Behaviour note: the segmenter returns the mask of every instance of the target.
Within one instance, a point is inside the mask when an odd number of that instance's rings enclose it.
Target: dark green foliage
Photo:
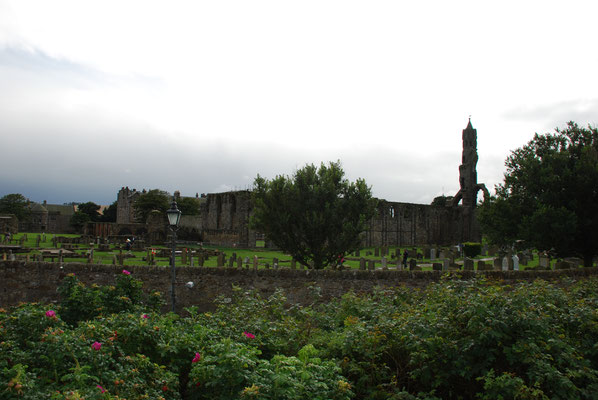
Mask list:
[[[180,197],[177,201],[177,208],[181,211],[182,215],[199,215],[200,211],[200,200],[196,198],[190,197]]]
[[[483,280],[471,281],[443,280],[421,290],[403,287],[366,294],[349,293],[327,303],[319,303],[316,289],[312,306],[289,306],[281,290],[267,298],[235,288],[231,297],[221,297],[214,313],[199,313],[191,307],[183,317],[160,313],[144,299],[140,283],[124,273],[118,275],[116,287],[85,287],[73,275],[66,278],[60,294],[66,298],[61,305],[23,304],[8,311],[0,309],[0,399],[138,399],[341,399],[447,400],[470,399],[595,399],[598,392],[598,281],[595,277],[576,282],[563,281],[557,286],[541,281],[506,286]]]
[[[481,254],[482,247],[481,243],[471,242],[467,242],[463,243],[463,251],[465,256],[471,258],[473,258]]]
[[[592,258],[598,253],[598,229],[598,130],[594,127],[583,128],[570,121],[565,130],[557,129],[555,134],[536,135],[527,145],[512,152],[505,162],[507,169],[503,184],[496,186],[496,196],[479,208],[479,219],[484,233],[491,242],[508,246],[518,239],[524,239],[529,246],[544,250],[553,250],[560,256],[579,256],[583,258],[586,266],[591,265]]]
[[[100,217],[99,211],[100,207],[100,206],[92,202],[88,202],[78,205],[77,210],[79,212],[86,213],[89,217],[90,221],[95,222],[99,221]]]
[[[253,228],[265,234],[275,245],[291,255],[300,263],[319,269],[336,262],[340,256],[357,249],[360,243],[359,234],[365,230],[365,225],[374,213],[375,201],[371,195],[371,190],[361,178],[352,183],[344,178],[344,173],[339,162],[331,163],[327,166],[322,163],[319,168],[312,164],[296,171],[292,177],[278,176],[270,181],[259,176],[255,179],[254,200],[254,215],[251,221]]]
[[[110,206],[105,209],[104,210],[102,214],[99,219],[100,222],[116,222],[117,214],[117,203],[115,200]]]
[[[0,214],[13,214],[21,221],[25,220],[30,214],[30,208],[29,210],[30,201],[21,194],[16,193],[6,195],[0,198]]]
[[[70,225],[75,228],[75,229],[80,230],[89,222],[91,222],[91,219],[89,215],[81,211],[76,211],[72,216],[70,219]]]
[[[431,205],[436,206],[445,206],[450,205],[454,197],[450,196],[441,195],[434,198],[431,204]]]
[[[142,223],[145,222],[148,216],[153,210],[157,210],[164,214],[170,206],[171,199],[167,192],[157,189],[152,189],[145,193],[140,194],[135,201],[133,206],[135,210],[135,214],[137,221]]]

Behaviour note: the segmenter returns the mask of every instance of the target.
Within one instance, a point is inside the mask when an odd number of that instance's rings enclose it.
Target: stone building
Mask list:
[[[454,197],[452,202],[445,206],[392,202],[385,200],[379,200],[377,214],[369,221],[367,230],[362,234],[362,246],[411,246],[427,244],[447,245],[471,241],[481,241],[481,236],[475,213],[478,192],[482,190],[485,198],[489,196],[485,185],[477,182],[477,133],[470,120],[462,135],[463,145],[462,162],[459,168],[460,182],[460,189]],[[182,216],[181,226],[197,231],[202,241],[221,245],[245,247],[255,247],[257,239],[261,239],[262,235],[249,228],[249,220],[252,213],[251,191],[236,191],[221,193],[213,193],[202,196],[199,216]],[[124,187],[118,192],[117,225],[131,224],[135,223],[133,204],[141,192]]]
[[[70,224],[70,220],[76,210],[76,205],[63,205],[49,204],[45,201],[42,203],[32,203],[30,210],[30,216],[25,220],[19,222],[19,230],[23,232],[41,232],[64,233],[70,233],[74,231]]]

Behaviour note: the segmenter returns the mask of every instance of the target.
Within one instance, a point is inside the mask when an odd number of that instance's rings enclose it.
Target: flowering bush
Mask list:
[[[539,281],[508,286],[486,281],[442,281],[422,290],[402,288],[361,295],[350,293],[336,300],[307,307],[288,306],[281,291],[268,298],[238,289],[212,313],[199,313],[191,307],[185,316],[160,313],[158,305],[142,293],[140,282],[121,272],[114,286],[100,287],[82,285],[73,275],[66,278],[60,291],[63,296],[61,305],[22,304],[7,311],[0,308],[0,399],[284,399],[470,399],[518,398],[523,399],[593,399],[598,391],[598,280],[592,278],[577,282],[563,282],[558,286]],[[129,300],[113,299],[114,292]]]

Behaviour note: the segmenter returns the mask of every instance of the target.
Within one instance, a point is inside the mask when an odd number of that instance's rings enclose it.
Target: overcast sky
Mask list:
[[[462,146],[461,135],[470,117],[478,133],[478,179],[491,189],[503,179],[504,161],[511,151],[527,143],[535,132],[547,133],[573,120],[583,125],[598,123],[598,1],[578,1],[350,1],[223,0],[219,1],[0,1],[0,196],[19,192],[34,201],[113,203],[121,186],[140,189],[158,188],[188,195],[249,188],[258,173],[267,178],[290,174],[306,164],[340,160],[349,179],[364,178],[378,197],[393,201],[428,203],[438,194],[454,195],[459,188],[458,175]]]

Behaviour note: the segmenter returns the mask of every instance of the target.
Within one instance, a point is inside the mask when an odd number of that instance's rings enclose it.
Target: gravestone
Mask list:
[[[360,262],[359,269],[361,270],[365,270],[366,268],[366,262],[365,258],[361,257],[363,258],[360,258]]]
[[[224,253],[219,253],[217,259],[217,267],[223,267],[225,263],[225,257]]]
[[[477,262],[477,270],[480,271],[485,271],[489,268],[486,265],[485,261],[481,260]]]
[[[442,271],[443,269],[443,264],[441,263],[433,263],[432,266],[434,271]]]
[[[356,250],[354,254],[356,258],[357,257],[360,257],[360,250]]]
[[[236,264],[237,269],[242,269],[243,261],[239,256],[236,260],[236,261],[237,266]]]
[[[463,269],[467,271],[473,271],[474,269],[474,260],[470,258],[466,257],[464,260]]]
[[[446,258],[444,258],[443,261],[443,271],[448,271],[450,266],[450,259]]]
[[[555,262],[555,270],[557,270],[568,269],[573,268],[573,264],[567,261],[562,260],[560,261]]]
[[[488,245],[486,244],[485,243],[482,247],[481,251],[481,255],[484,256],[488,255]]]
[[[423,258],[427,259],[431,259],[431,249],[428,247],[424,247],[423,252]]]
[[[297,260],[293,259],[291,261],[291,269],[296,269],[296,261]]]
[[[233,267],[235,260],[235,258],[234,257],[230,257],[228,261],[228,267],[231,268]]]
[[[540,255],[539,258],[539,267],[545,269],[549,269],[550,263],[550,258],[545,255]]]
[[[368,270],[374,270],[375,268],[375,264],[374,260],[370,260],[372,259],[368,260]]]
[[[190,254],[190,266],[193,267],[194,267],[194,254],[193,250]]]
[[[254,255],[253,264],[253,269],[256,270],[258,269],[258,256],[256,255]]]
[[[409,263],[409,267],[412,271],[416,270],[417,265],[417,261],[416,260],[412,258],[413,259],[410,259]]]
[[[387,269],[387,261],[386,257],[382,257],[381,262],[381,266],[383,270]]]
[[[436,248],[431,248],[430,251],[430,259],[436,259],[436,252],[437,252]]]
[[[500,258],[494,258],[493,264],[494,270],[502,270],[502,259]]]
[[[380,249],[377,247],[375,247],[374,250],[374,255],[375,257],[379,257],[380,255]]]
[[[396,264],[397,270],[402,270],[403,268],[401,259],[398,256],[397,259]]]
[[[519,271],[519,258],[515,253],[512,257],[513,269],[515,271]]]

